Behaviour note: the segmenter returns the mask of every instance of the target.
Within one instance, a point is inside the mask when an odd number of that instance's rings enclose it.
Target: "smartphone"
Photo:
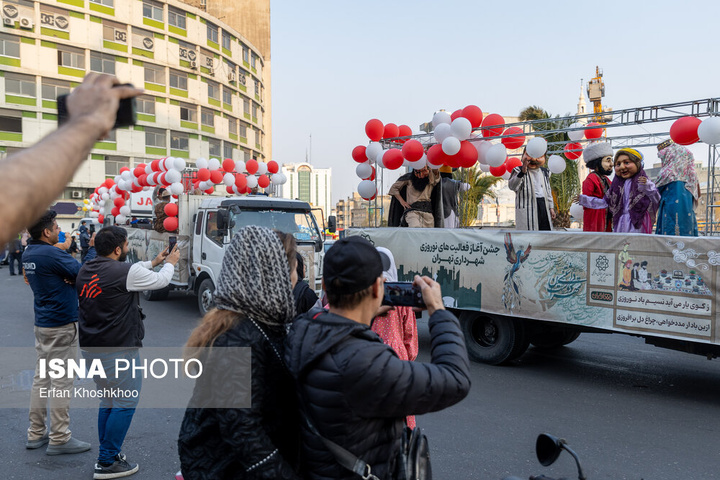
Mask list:
[[[398,306],[408,306],[412,307],[425,308],[425,304],[419,287],[415,287],[411,282],[385,282],[384,289],[383,305]]]
[[[137,121],[137,102],[135,97],[131,98],[123,99],[120,100],[115,123],[112,129],[135,125]],[[67,100],[68,94],[57,96],[58,125],[62,125],[68,120],[69,116],[67,109]],[[134,85],[127,83],[129,84],[117,85],[118,86],[128,86],[132,87]]]
[[[168,253],[172,253],[172,252],[175,247],[177,243],[177,237],[175,236],[169,236],[169,242]]]

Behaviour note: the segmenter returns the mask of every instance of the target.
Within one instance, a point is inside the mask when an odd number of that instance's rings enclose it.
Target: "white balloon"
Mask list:
[[[544,138],[540,137],[534,137],[527,142],[526,148],[526,152],[530,157],[534,158],[538,158],[544,155],[547,151],[547,142]]]
[[[264,175],[266,174],[268,170],[267,163],[263,162],[259,162],[258,165],[257,175]]]
[[[716,144],[720,143],[720,117],[714,116],[716,117],[710,117],[702,121],[698,128],[698,134],[700,141],[709,144]]]
[[[490,170],[490,166],[484,163],[478,163],[479,167],[482,172],[489,172]]]
[[[196,160],[196,166],[198,169],[203,168],[207,168],[208,166],[208,160],[202,157],[201,157]]]
[[[478,163],[487,164],[486,156],[488,149],[492,146],[491,142],[484,140],[479,141],[475,141],[470,143],[475,147],[478,152]]]
[[[470,137],[470,135],[472,132],[472,126],[469,120],[463,117],[459,117],[452,121],[451,125],[451,129],[452,135],[456,138],[460,140],[465,140]]]
[[[364,179],[370,177],[372,174],[372,167],[369,163],[365,162],[365,163],[358,164],[356,168],[356,173],[359,178]]]
[[[116,216],[115,219],[115,223],[117,224],[121,224],[125,223],[127,219],[125,215],[119,214],[121,215]]]
[[[571,141],[576,142],[580,140],[584,137],[584,125],[578,122],[577,122],[570,125],[570,128],[583,128],[575,131],[568,131],[567,133],[568,137]],[[536,158],[538,157],[533,157]]]
[[[560,174],[565,170],[566,166],[565,160],[561,157],[557,155],[551,155],[548,160],[548,167],[551,172],[555,174]],[[537,158],[535,156],[531,155],[533,158]]]
[[[208,164],[207,168],[212,171],[217,169],[220,168],[220,161],[216,158],[211,158],[208,162]]]
[[[244,161],[240,160],[235,163],[235,170],[237,173],[241,173],[246,171],[246,165]]]
[[[486,162],[489,166],[498,167],[504,163],[507,157],[507,152],[506,147],[501,143],[493,144],[487,151],[485,156]]]
[[[120,215],[121,214],[126,216],[129,215],[131,212],[131,210],[129,206],[125,205],[119,208]]]
[[[123,171],[121,175],[120,175],[122,179],[127,181],[132,179],[132,172],[128,170],[124,171]]]
[[[174,160],[174,168],[177,170],[182,172],[186,167],[186,162],[184,159],[175,157]]]
[[[505,180],[509,180],[511,173],[506,171],[500,178],[504,179]]]
[[[178,182],[176,183],[172,183],[169,187],[170,192],[174,195],[179,195],[183,193],[184,192],[184,188],[182,183]]]
[[[98,217],[99,213],[100,212],[95,211],[91,211],[89,215],[91,218],[95,218]]]
[[[223,177],[223,183],[227,186],[232,186],[235,182],[235,178],[234,174],[230,173],[226,173]]]
[[[280,173],[276,173],[271,176],[271,183],[274,185],[278,185],[282,184],[282,176]]]
[[[378,153],[375,159],[376,160],[376,164],[381,168],[385,168],[383,161],[383,158],[384,154],[389,150],[381,150],[380,153]]]
[[[435,129],[433,133],[434,137],[438,143],[442,143],[446,138],[452,135],[451,126],[449,123],[440,123]]]
[[[102,206],[99,210],[99,214],[100,214],[104,215],[105,213],[105,208],[103,207]]]
[[[372,197],[376,194],[376,187],[374,182],[369,180],[364,180],[359,183],[357,190],[361,197],[368,199]]]
[[[451,156],[456,154],[460,151],[461,144],[459,139],[453,136],[451,136],[442,141],[442,149],[444,153]]]
[[[152,166],[150,161],[148,164],[147,162],[145,169],[145,173],[149,175],[150,174],[153,172]]]
[[[370,142],[366,149],[366,156],[374,163],[379,153],[383,150],[382,145],[378,142]]]
[[[180,171],[173,169],[166,171],[165,177],[166,181],[166,182],[171,184],[173,183],[180,182],[182,178]]]
[[[414,162],[410,162],[410,165],[412,169],[418,170],[424,168],[427,164],[427,157],[424,153],[423,156],[418,160]]]
[[[437,128],[440,124],[451,124],[451,115],[447,112],[443,111],[439,111],[433,115],[432,123],[433,127]]]
[[[106,193],[108,192],[108,188],[103,186],[98,189],[98,194],[101,196]]]
[[[110,199],[110,194],[106,192],[101,195],[101,198],[106,201],[109,199]]]
[[[282,185],[283,184],[287,182],[287,176],[283,173],[281,174],[283,179],[282,181]]]
[[[571,216],[577,220],[582,221],[584,213],[584,209],[581,205],[577,203],[573,203],[570,207],[569,212]]]
[[[105,200],[101,200],[98,202],[98,206],[103,207],[105,205],[106,201]]]
[[[248,177],[247,175],[247,187],[252,189],[253,188],[257,187],[258,183],[257,177],[253,175],[249,175]]]

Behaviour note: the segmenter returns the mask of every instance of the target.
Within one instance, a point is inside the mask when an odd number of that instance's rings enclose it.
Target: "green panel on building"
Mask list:
[[[156,122],[155,121],[155,115],[145,114],[141,113],[137,113],[137,119],[140,121],[152,123]]]
[[[146,82],[145,81],[144,88],[147,90],[155,91],[165,93],[166,89],[164,85],[160,85],[152,83]]]
[[[57,0],[58,3],[62,3],[82,8],[84,8],[84,0]]]
[[[133,65],[138,66],[144,66],[144,62],[140,60],[133,59]]]
[[[153,52],[142,49],[137,49],[139,48],[132,47],[132,54],[145,57],[147,58],[154,59],[154,54]]]
[[[216,128],[203,125],[202,125],[201,129],[205,132],[215,134],[215,129]]]
[[[251,115],[248,113],[244,113],[243,116],[244,114],[244,118],[249,120],[251,119]]]
[[[73,68],[62,66],[58,66],[58,73],[60,74],[78,77],[79,78],[83,78],[85,75],[85,71],[80,69]]]
[[[212,98],[208,98],[208,103],[212,105],[217,107],[221,107],[221,103],[219,100]]]
[[[188,91],[186,90],[178,89],[171,87],[170,86],[169,92],[171,95],[180,96],[186,98],[188,98]]]
[[[68,12],[70,17],[76,18],[85,19],[85,14],[80,12],[76,12],[71,10],[69,11]]]
[[[42,100],[42,108],[55,109],[57,108],[57,104],[56,101],[48,100]]]
[[[127,64],[128,62],[128,58],[120,56],[115,56],[115,60],[120,63],[123,63]]]
[[[146,129],[143,126],[135,125],[133,126],[133,130],[138,131],[143,131]]]
[[[198,125],[199,124],[191,122],[182,120],[180,121],[182,129],[183,128],[192,129],[198,130]]]
[[[239,89],[244,92],[247,93],[247,88],[246,86],[241,84],[241,85],[238,86]]]
[[[98,142],[94,145],[93,149],[107,150],[116,151],[117,149],[117,143],[113,142]]]
[[[197,18],[196,15],[189,12],[186,12],[186,16],[190,19],[191,19],[195,20]]]
[[[220,45],[219,44],[208,39],[207,42],[207,46],[215,49],[218,50],[220,49]]]
[[[99,154],[91,154],[91,159],[96,160],[105,160],[105,155]]]
[[[204,18],[200,17],[199,19],[200,23],[205,24],[206,24],[206,20]]]
[[[58,117],[58,116],[54,114],[44,113],[42,115],[42,119],[44,120],[48,120],[57,121]]]
[[[223,46],[222,51],[223,53],[229,57],[232,57],[232,52],[224,47]]]
[[[57,49],[57,44],[55,43],[43,40],[41,40],[41,46],[44,47],[55,49]]]
[[[187,30],[171,25],[168,25],[168,31],[171,33],[182,36],[187,37]],[[173,43],[177,43],[177,39],[176,41]]]
[[[99,4],[98,4],[91,1],[90,0],[89,5],[90,10],[101,13],[111,16],[114,16],[115,14],[114,8]]]
[[[232,112],[232,105],[223,102],[223,108],[227,110]]]
[[[156,104],[157,103],[166,103],[166,98],[162,97],[155,97]]]
[[[184,151],[171,149],[170,154],[171,156],[176,157],[185,158],[189,158],[189,153],[188,151]]]
[[[6,65],[16,67],[21,67],[21,62],[19,58],[14,58],[10,57],[0,56],[0,65]]]
[[[151,147],[147,147],[145,148],[146,154],[152,155],[165,156],[167,155],[167,151],[165,148]]]
[[[37,118],[37,112],[27,111],[23,111],[22,113],[22,117],[25,118]]]
[[[179,65],[184,68],[190,68],[190,63],[189,61],[180,59],[179,61]]]
[[[163,40],[165,39],[165,35],[161,33],[153,32],[154,38],[162,39]]]
[[[229,133],[229,138],[230,138],[236,141],[238,140],[238,136],[237,134]]]
[[[209,80],[203,77],[201,77],[201,82],[205,83],[209,82],[207,81]],[[201,70],[206,69],[203,67],[201,67]]]
[[[179,40],[173,37],[168,37],[168,41],[171,43],[175,44],[179,44]],[[171,26],[169,26],[169,28],[174,28]]]
[[[257,117],[253,116],[252,118],[252,122],[257,124],[258,120]]]
[[[189,135],[188,133],[188,137],[191,139],[195,139],[196,141],[199,137],[198,134],[194,134],[190,133]]]
[[[239,137],[240,142],[247,144],[248,142],[247,138],[245,137]]]
[[[5,103],[24,105],[37,106],[37,99],[32,97],[24,97],[6,94],[5,97]]]
[[[102,23],[102,19],[99,17],[94,16],[90,15],[90,21],[96,23]]]
[[[257,72],[256,68],[252,67],[251,66],[251,71],[256,74],[257,74]]]
[[[6,132],[4,132],[0,131],[0,141],[7,141],[22,142],[22,133]]]
[[[196,74],[192,74],[188,73],[188,78],[193,80],[197,80],[198,76]]]
[[[104,48],[110,49],[126,53],[128,52],[128,48],[127,45],[117,43],[108,41],[107,40],[103,40],[103,44]]]
[[[143,24],[149,26],[163,30],[164,30],[165,26],[166,25],[162,22],[156,20],[143,17]]]
[[[36,42],[35,39],[26,37],[21,37],[21,43],[35,45]]]
[[[180,104],[178,100],[176,100],[170,99],[169,101],[170,105],[179,106],[179,104]]]

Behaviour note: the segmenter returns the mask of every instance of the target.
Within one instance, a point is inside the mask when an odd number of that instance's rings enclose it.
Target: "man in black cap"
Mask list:
[[[329,301],[329,312],[315,309],[295,319],[286,341],[285,361],[290,371],[297,381],[299,398],[307,418],[324,438],[340,445],[367,463],[378,478],[390,478],[395,468],[406,416],[440,410],[456,403],[466,396],[470,387],[467,353],[458,320],[444,308],[439,284],[428,277],[415,276],[414,284],[420,288],[430,316],[429,322],[432,346],[432,358],[430,363],[402,361],[369,327],[381,304],[384,292],[382,259],[371,243],[357,235],[337,241],[324,257],[323,286]],[[356,474],[342,466],[320,438],[306,427],[302,433],[306,478],[355,479]]]

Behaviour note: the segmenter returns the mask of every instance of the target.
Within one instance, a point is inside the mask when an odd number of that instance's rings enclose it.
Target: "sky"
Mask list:
[[[573,1],[487,1],[365,0],[361,2],[271,0],[272,124],[273,159],[281,164],[303,162],[309,154],[313,167],[332,168],[333,203],[352,194],[359,182],[350,152],[357,145],[368,145],[363,126],[370,119],[412,126],[414,134],[438,109],[453,111],[473,103],[484,112],[516,117],[528,105],[538,105],[554,115],[575,114],[582,81],[594,77],[596,65],[603,69],[606,94],[602,104],[615,110],[720,96],[720,63],[717,58],[720,41],[713,23],[720,15],[720,4],[717,0],[657,1],[636,0],[583,2]],[[400,171],[385,176],[385,193]],[[694,148],[697,159],[708,151]]]

